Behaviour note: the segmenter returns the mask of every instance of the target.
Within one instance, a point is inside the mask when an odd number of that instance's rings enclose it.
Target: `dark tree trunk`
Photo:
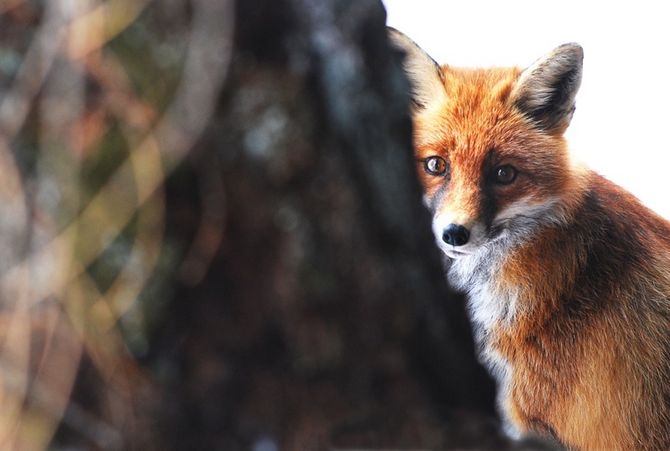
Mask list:
[[[177,449],[271,449],[306,450],[340,447],[448,448],[455,446],[504,447],[493,411],[493,386],[476,361],[462,299],[447,290],[440,258],[432,242],[428,213],[423,209],[412,151],[406,80],[386,40],[385,15],[381,3],[373,0],[247,0],[238,2],[236,42],[233,63],[218,112],[192,159],[194,174],[183,168],[169,183],[172,235],[181,241],[190,237],[211,202],[225,214],[222,243],[203,281],[180,284],[168,320],[157,339],[151,363],[165,374],[163,420],[168,444]],[[221,196],[195,197],[188,195],[204,172],[222,176]]]

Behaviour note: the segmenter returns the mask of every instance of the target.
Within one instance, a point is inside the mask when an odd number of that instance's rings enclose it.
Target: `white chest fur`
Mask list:
[[[498,403],[501,413],[505,416],[506,406],[513,369],[510,363],[491,344],[489,338],[494,327],[509,327],[514,319],[519,294],[517,290],[508,287],[504,288],[495,282],[497,273],[504,259],[489,250],[461,258],[452,261],[448,273],[449,281],[453,287],[466,293],[468,304],[468,308],[479,352],[478,356],[481,363],[486,366],[496,381],[498,390]],[[505,429],[506,433],[514,438],[519,438],[519,432],[506,420]]]
[[[509,325],[513,319],[517,303],[518,293],[516,288],[505,286],[497,282],[497,274],[505,259],[499,253],[491,249],[483,249],[479,252],[453,260],[448,271],[449,281],[453,287],[466,293],[468,300],[468,306],[473,326],[477,329],[484,329],[480,332],[488,333],[495,325]]]

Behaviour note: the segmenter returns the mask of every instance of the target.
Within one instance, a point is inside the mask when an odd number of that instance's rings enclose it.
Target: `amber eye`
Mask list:
[[[505,165],[496,168],[494,174],[494,179],[497,184],[504,185],[511,184],[516,178],[517,174],[517,170],[513,166],[509,165]]]
[[[424,170],[429,174],[435,176],[441,176],[447,173],[447,164],[446,160],[441,157],[437,156],[432,156],[424,159]]]

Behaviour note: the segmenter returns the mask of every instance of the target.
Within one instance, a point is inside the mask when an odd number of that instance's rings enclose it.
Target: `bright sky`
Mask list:
[[[458,66],[526,66],[561,43],[576,42],[583,46],[585,53],[583,81],[577,100],[577,110],[567,134],[574,155],[599,172],[632,192],[651,208],[670,219],[670,125],[670,27],[668,21],[670,7],[663,2],[643,0],[637,2],[566,0],[560,2],[508,1],[383,0],[388,12],[388,24],[406,33],[438,62]]]

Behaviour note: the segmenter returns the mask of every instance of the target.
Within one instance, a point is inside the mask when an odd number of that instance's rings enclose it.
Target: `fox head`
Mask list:
[[[460,69],[438,64],[409,38],[396,30],[389,29],[389,36],[393,45],[404,53],[403,65],[410,81],[416,155],[419,175],[425,190],[425,202],[433,213],[433,228],[439,247],[453,260],[476,252],[505,237],[522,237],[531,233],[534,227],[546,221],[562,221],[576,180],[563,136],[575,109],[575,97],[581,81],[583,52],[578,44],[563,44],[527,68]]]

